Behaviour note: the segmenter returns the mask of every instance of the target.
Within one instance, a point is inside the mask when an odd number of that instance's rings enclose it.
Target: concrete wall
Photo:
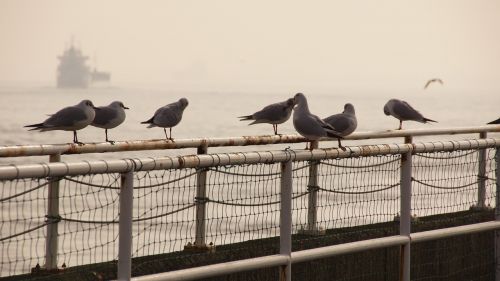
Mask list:
[[[420,243],[412,244],[411,269],[412,280],[494,280],[494,252],[493,231]],[[399,280],[399,246],[334,257],[305,263],[292,264],[292,279],[312,281],[327,280]],[[143,275],[266,255],[279,253],[279,237],[274,238],[248,241],[229,245],[218,246],[215,253],[201,253],[179,252],[133,259],[133,276]],[[327,230],[326,235],[320,236],[293,235],[293,251],[399,234],[399,227],[397,222],[384,223],[347,228]],[[42,273],[5,278],[1,280],[106,280],[116,278],[116,262],[69,268],[59,273],[47,275]],[[424,217],[412,222],[412,232],[422,231],[493,220],[494,216],[493,211],[468,211],[457,213]],[[267,269],[211,278],[206,280],[232,280],[251,281],[278,280],[278,272],[276,268]]]

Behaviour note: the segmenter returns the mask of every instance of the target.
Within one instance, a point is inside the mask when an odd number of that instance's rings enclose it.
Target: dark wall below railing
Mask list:
[[[495,280],[494,235],[491,231],[425,242],[412,244],[411,280]],[[399,246],[338,256],[292,265],[292,280],[316,281],[323,280],[399,280]],[[185,251],[137,258],[133,259],[132,272],[133,276],[144,275],[231,261],[267,255],[277,254],[279,250],[279,237],[275,237],[219,246],[214,253],[198,253]],[[327,230],[325,235],[319,236],[293,235],[293,251],[297,251],[314,248],[400,234],[398,222],[388,222],[361,226]],[[55,273],[40,272],[31,274],[7,277],[0,280],[60,280],[64,281],[89,280],[108,280],[116,278],[116,262],[111,262],[68,268]],[[493,210],[471,211],[425,217],[419,218],[412,223],[412,232],[417,232],[495,220]],[[278,268],[273,268],[215,277],[203,280],[278,281]]]

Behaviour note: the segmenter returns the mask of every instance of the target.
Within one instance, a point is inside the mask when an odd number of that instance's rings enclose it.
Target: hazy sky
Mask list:
[[[388,1],[248,1],[227,0],[213,1],[152,1],[52,0],[48,1],[0,0],[0,82],[40,81],[54,86],[58,56],[69,43],[72,35],[85,54],[97,58],[98,68],[112,72],[113,84],[159,85],[190,90],[225,90],[248,91],[311,89],[322,91],[345,89],[421,89],[428,78],[441,77],[447,89],[468,91],[483,90],[500,90],[500,0],[472,1],[451,0],[413,1],[394,0]]]

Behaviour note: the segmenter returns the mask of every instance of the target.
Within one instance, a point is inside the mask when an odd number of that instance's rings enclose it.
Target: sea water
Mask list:
[[[60,131],[40,132],[28,131],[25,125],[42,122],[51,114],[66,106],[77,104],[81,99],[91,99],[96,106],[106,105],[115,100],[120,100],[129,108],[125,122],[120,126],[108,132],[110,140],[135,140],[164,139],[164,133],[161,128],[148,128],[139,122],[150,119],[157,108],[185,97],[190,101],[180,124],[173,128],[173,137],[178,139],[267,135],[273,134],[272,125],[260,124],[248,126],[248,122],[242,122],[236,117],[250,114],[271,103],[285,100],[303,90],[258,92],[246,91],[233,92],[212,90],[202,91],[175,91],[163,88],[137,87],[105,87],[82,89],[59,89],[49,86],[13,85],[0,87],[0,132],[0,146],[71,143],[73,137],[72,132]],[[428,118],[435,120],[439,123],[425,124],[405,121],[404,128],[430,128],[468,126],[479,126],[499,117],[500,94],[492,91],[475,93],[442,91],[406,91],[354,90],[347,91],[303,92],[308,99],[311,112],[323,118],[342,111],[345,103],[352,103],[355,107],[358,120],[358,131],[384,131],[397,128],[399,121],[383,114],[383,107],[389,98],[398,98],[406,100]],[[112,243],[92,251],[83,251],[76,256],[73,251],[106,241],[115,241],[118,234],[116,224],[101,228],[92,224],[60,222],[60,232],[70,233],[62,239],[59,259],[67,261],[69,266],[116,259],[116,245]],[[148,222],[136,224],[134,251],[134,256],[138,256],[180,250],[193,235],[194,208],[162,219],[163,224],[147,226]],[[235,227],[243,231],[249,223],[259,223],[258,217],[254,221],[245,215],[241,221],[239,214],[241,207],[218,207],[212,202],[207,214],[211,216],[234,215],[235,221],[228,225],[224,224],[207,234],[210,241],[220,244],[277,235],[278,212],[274,211],[260,221],[270,228],[254,226],[257,230],[232,233],[229,228]],[[28,272],[35,261],[43,260],[45,241],[41,238],[20,248],[16,243],[7,244],[3,254],[5,260],[18,259],[22,261],[34,257],[34,261],[6,264],[0,271],[0,276]],[[196,153],[194,149],[148,151],[75,155],[63,156],[63,161],[75,161],[134,157],[171,156]],[[61,199],[61,208],[79,210],[96,200],[95,195],[87,193],[91,191],[100,192],[98,188],[74,188],[67,182],[63,192],[67,199]],[[23,218],[37,217],[39,221],[24,220],[19,224],[12,220],[12,227],[21,231],[44,222],[45,201],[37,198],[36,202],[25,202],[22,209]],[[172,191],[156,188],[157,195],[153,199],[144,197],[135,215],[145,212],[158,200],[162,201],[161,193],[170,193],[165,196],[179,202],[192,202],[195,195],[195,185],[190,177],[190,187],[177,195],[171,195]],[[210,148],[208,152],[216,152],[281,149],[288,147],[303,149],[305,144],[282,144],[269,146]],[[78,132],[79,140],[83,142],[104,142],[104,130],[90,126]],[[397,214],[397,191],[377,194],[378,200],[388,200],[389,208],[382,220]],[[0,158],[0,164],[46,162],[49,157]],[[109,206],[107,211],[89,211],[97,220],[114,220],[118,214],[114,204]],[[341,210],[324,202],[332,200],[329,194],[321,193],[319,205],[325,204],[321,214],[336,214]],[[378,143],[401,143],[401,139],[343,141],[344,146]],[[424,141],[474,138],[474,135],[417,137],[414,141]],[[277,127],[280,134],[295,134],[291,120]],[[21,210],[10,210],[2,208],[3,218],[15,218]],[[299,210],[294,220],[304,221],[306,207]],[[166,212],[178,208],[167,204],[154,212]],[[364,214],[363,206],[351,205],[351,212]],[[104,194],[103,200],[117,200],[117,193]],[[2,237],[13,234],[9,226],[1,230]],[[337,146],[336,141],[321,143],[321,147]],[[158,247],[149,248],[151,241],[161,241]],[[242,192],[233,187],[227,188],[237,196]],[[77,218],[88,211],[82,211],[72,215]],[[399,180],[396,174],[387,184]],[[45,232],[43,228],[37,231],[42,238]],[[354,224],[374,223],[370,221],[361,221]],[[91,200],[80,200],[90,195]],[[179,217],[185,224],[176,222]],[[272,201],[279,198],[267,197]],[[247,186],[252,193],[253,186]],[[306,183],[300,186],[305,189]],[[350,225],[355,222],[344,222]]]
[[[161,139],[165,136],[162,128],[151,128],[139,123],[152,117],[156,109],[184,97],[190,101],[184,113],[181,123],[173,128],[173,137],[178,139],[266,135],[273,134],[272,126],[267,124],[259,124],[248,126],[248,122],[239,121],[238,116],[251,114],[269,104],[285,100],[303,90],[258,92],[244,91],[235,92],[211,90],[203,91],[174,91],[167,88],[131,87],[104,87],[81,89],[58,89],[48,85],[0,85],[0,145],[58,144],[72,142],[73,134],[67,131],[52,131],[46,132],[30,131],[23,126],[44,121],[51,114],[66,106],[74,105],[84,99],[91,99],[96,106],[108,105],[111,101],[120,100],[129,108],[125,122],[117,128],[108,131],[110,140],[138,140]],[[423,124],[415,122],[404,122],[403,128],[429,128],[483,125],[500,116],[500,93],[493,91],[473,92],[449,91],[443,86],[436,84],[434,88],[426,92],[419,89],[402,91],[394,90],[336,90],[316,92],[304,92],[308,100],[310,111],[322,118],[341,112],[345,103],[351,103],[355,106],[358,123],[357,131],[382,131],[398,128],[398,120],[383,113],[383,107],[389,98],[399,98],[407,101],[426,117],[438,121],[438,123]],[[134,152],[80,155],[74,156],[63,156],[65,161],[75,161],[83,159],[107,159],[159,155],[151,152]],[[80,142],[104,142],[104,130],[90,126],[77,132]],[[291,120],[278,126],[280,134],[296,134]],[[375,141],[345,141],[345,145],[359,145]],[[420,137],[419,141],[448,138],[450,136]],[[0,159],[1,164],[19,163],[18,159]],[[277,149],[290,146],[303,149],[302,145],[280,145]],[[251,150],[262,149],[257,147],[244,147],[235,150]],[[398,142],[401,140],[376,140],[375,142]],[[320,145],[323,147],[334,146],[335,141]],[[175,155],[181,152],[162,152],[166,155]],[[228,150],[215,148],[209,150],[213,152]],[[47,161],[44,157],[34,161]]]

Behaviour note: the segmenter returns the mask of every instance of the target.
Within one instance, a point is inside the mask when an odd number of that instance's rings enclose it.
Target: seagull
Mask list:
[[[384,105],[384,113],[387,115],[391,115],[396,118],[399,119],[400,123],[398,130],[402,130],[402,122],[412,120],[410,121],[415,121],[423,123],[432,122],[438,122],[431,119],[426,118],[406,102],[398,99],[391,99]]]
[[[344,150],[346,149],[340,145],[340,140],[342,137],[338,131],[333,127],[329,124],[325,122],[315,115],[310,113],[308,106],[306,97],[302,93],[298,93],[294,96],[295,104],[298,105],[294,108],[293,119],[293,123],[295,128],[298,133],[310,141],[314,141],[319,139],[323,137],[331,137],[339,139],[339,147]],[[311,148],[312,151],[312,145]]]
[[[351,103],[346,103],[344,106],[344,111],[338,114],[332,115],[322,120],[334,127],[336,132],[341,136],[344,137],[354,132],[357,127],[357,120],[354,107]],[[341,145],[340,139],[338,139],[339,147],[343,147]]]
[[[73,131],[73,142],[79,144],[84,144],[79,142],[77,137],[77,133],[76,131],[84,128],[91,124],[94,119],[95,115],[95,109],[99,110],[94,107],[93,103],[89,100],[83,100],[75,106],[66,107],[58,111],[54,114],[50,115],[50,117],[41,123],[24,126],[25,127],[33,128],[29,130],[38,130],[42,132],[47,131],[54,130],[58,130]]]
[[[437,82],[441,84],[442,85],[443,85],[443,81],[441,79],[437,78],[433,78],[433,79],[428,80],[425,85],[424,88],[425,89],[432,83]]]
[[[272,104],[265,107],[261,110],[250,115],[237,117],[242,119],[239,121],[255,120],[248,125],[251,125],[261,123],[268,123],[273,125],[275,135],[278,135],[277,130],[278,124],[281,124],[287,121],[291,117],[292,110],[295,105],[294,99],[291,98],[286,101]]]
[[[121,101],[115,101],[107,106],[98,107],[95,117],[91,125],[97,127],[105,129],[105,141],[114,144],[114,141],[108,140],[108,136],[107,131],[118,126],[123,123],[126,117],[125,110],[130,108],[126,107]]]
[[[182,98],[175,102],[167,105],[157,109],[153,117],[148,120],[140,123],[143,124],[149,124],[148,128],[156,127],[160,127],[164,128],[166,139],[173,140],[172,135],[172,127],[176,126],[180,121],[181,121],[184,109],[188,106],[188,101],[186,98]],[[166,128],[170,128],[170,139],[167,135]]]
[[[500,124],[500,118],[497,119],[486,124]]]

